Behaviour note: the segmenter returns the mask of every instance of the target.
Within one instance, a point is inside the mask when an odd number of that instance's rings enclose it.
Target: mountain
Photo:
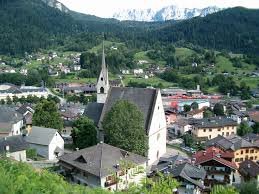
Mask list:
[[[174,6],[168,6],[161,9],[157,11],[150,9],[139,10],[137,9],[123,10],[117,13],[113,13],[113,18],[123,21],[123,20],[142,21],[148,21],[148,22],[153,21],[157,21],[176,20],[184,20],[192,18],[198,16],[203,17],[209,14],[217,12],[221,10],[223,10],[222,9],[215,6],[208,7],[201,9],[196,8],[190,9],[186,8],[182,8],[172,5]]]
[[[177,43],[181,42],[186,44],[191,43],[194,45],[198,45],[207,48],[219,50],[227,50],[237,52],[235,53],[259,54],[259,37],[258,39],[259,31],[259,9],[248,9],[241,7],[234,8],[226,9],[225,10],[212,14],[208,15],[205,17],[198,17],[187,20],[182,21],[171,25],[165,25],[155,30],[150,33],[149,39],[155,39],[158,41],[170,43],[171,42]]]
[[[0,54],[6,54],[8,53],[13,55],[22,53],[35,51],[40,48],[45,48],[51,45],[55,45],[61,42],[57,39],[63,40],[65,36],[71,35],[81,31],[84,29],[79,22],[75,21],[75,19],[71,16],[54,8],[50,7],[40,0],[0,0],[0,46]]]
[[[56,0],[40,0],[42,1],[51,7],[58,9],[63,12],[68,13],[70,10],[63,4]]]

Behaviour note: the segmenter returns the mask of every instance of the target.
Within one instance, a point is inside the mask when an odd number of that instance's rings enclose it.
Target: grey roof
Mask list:
[[[165,175],[171,174],[174,177],[180,177],[200,187],[200,188],[204,188],[204,184],[199,180],[204,180],[206,175],[206,172],[202,167],[200,168],[187,162],[179,163],[173,162],[175,163],[167,164],[167,167],[164,168],[158,171],[162,171]]]
[[[0,106],[0,131],[3,132],[7,132],[11,130],[12,128],[12,124],[14,124],[18,122],[23,120],[23,115],[17,112],[14,107],[4,106]]]
[[[18,112],[23,115],[28,112],[29,112],[33,113],[34,111],[31,106],[27,104],[24,104],[18,108],[17,111]]]
[[[94,121],[95,125],[98,125],[100,119],[104,104],[102,103],[88,103],[85,109],[84,114],[86,116]]]
[[[25,150],[28,148],[29,148],[29,144],[25,141],[23,136],[19,135],[17,136],[11,136],[3,138],[0,138],[0,153],[2,153],[6,151],[5,149],[7,149],[4,147],[9,146],[9,150],[11,153],[14,152]]]
[[[240,164],[239,167],[239,171],[241,175],[250,177],[257,178],[257,177],[259,173],[259,165],[256,163],[250,160],[246,160]]]
[[[259,135],[258,135],[254,133],[249,133],[245,135],[244,134],[243,138],[248,141],[251,142],[253,142],[259,140]]]
[[[105,177],[121,169],[115,167],[122,161],[126,161],[131,162],[138,165],[143,164],[148,160],[144,157],[133,153],[130,153],[121,149],[104,143],[100,143],[100,144],[90,147],[68,154],[62,155],[59,159],[60,164],[69,165],[75,168],[85,171],[98,177]]]
[[[219,136],[216,137],[210,140],[205,143],[206,146],[217,146],[222,148],[223,149],[228,150],[230,149],[235,151],[241,148],[258,147],[254,144],[253,144],[241,137],[236,135],[231,135],[227,137],[224,137],[219,135]]]
[[[237,122],[236,122],[233,120],[229,118],[225,117],[215,117],[211,118],[195,119],[192,120],[192,125],[199,128],[212,128],[216,127],[233,126],[237,126]]]
[[[151,172],[152,170],[153,172],[158,170],[159,171],[163,170],[168,168],[168,165],[176,165],[176,163],[180,161],[184,161],[186,158],[179,154],[174,156],[168,157],[161,157],[159,160],[158,164],[157,165],[153,165],[151,168]]]
[[[28,143],[42,145],[49,145],[50,143],[57,131],[56,129],[48,128],[39,127],[33,126],[31,132],[25,139]]]
[[[103,108],[103,109],[99,123],[99,127],[100,125],[103,120],[106,113],[109,112],[113,105],[119,100],[126,100],[130,102],[135,104],[140,110],[143,114],[144,118],[144,126],[148,134],[149,127],[151,120],[157,96],[159,90],[157,89],[140,88],[122,87],[112,87],[109,92],[106,102]]]
[[[3,87],[3,88],[7,86],[10,87],[5,89],[0,89],[0,93],[11,93],[16,94],[20,93],[33,92],[46,92],[46,89],[42,87],[38,87],[24,86],[17,86],[12,84],[6,83],[2,84],[0,84],[0,88]]]

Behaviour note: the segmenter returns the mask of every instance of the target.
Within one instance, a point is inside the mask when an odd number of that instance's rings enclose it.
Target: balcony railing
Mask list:
[[[110,180],[105,182],[105,187],[108,187],[114,185],[118,183],[118,181],[114,180]]]

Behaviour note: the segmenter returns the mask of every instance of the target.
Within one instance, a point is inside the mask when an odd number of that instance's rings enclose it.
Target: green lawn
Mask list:
[[[196,52],[192,50],[187,48],[176,48],[175,51],[175,56],[180,59],[186,58],[186,57],[190,56]]]
[[[133,75],[126,75],[128,76],[124,76],[123,83],[127,86],[130,81],[133,82],[141,83],[150,84],[151,86],[156,85],[160,84],[159,83],[163,84],[163,86],[168,87],[173,86],[173,83],[171,83],[157,77],[155,77],[147,79],[141,78],[137,78]]]
[[[233,66],[231,61],[227,58],[223,56],[218,56],[216,59],[216,69],[218,73],[221,72],[226,71],[230,73],[230,72],[235,71],[235,70]]]
[[[124,43],[121,43],[109,41],[104,41],[104,44],[105,48],[110,48],[112,46],[117,47],[117,48],[124,45]],[[100,50],[102,49],[102,44],[100,44],[96,46],[89,50],[89,52],[93,52],[96,53]]]

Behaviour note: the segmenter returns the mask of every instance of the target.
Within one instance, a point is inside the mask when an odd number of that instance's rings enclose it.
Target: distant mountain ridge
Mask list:
[[[156,22],[156,21],[177,20],[183,20],[190,19],[197,16],[203,17],[209,14],[211,14],[222,10],[224,9],[214,6],[210,6],[202,9],[196,8],[191,9],[187,8],[181,8],[177,6],[173,5],[172,6],[168,6],[161,9],[157,11],[150,9],[143,9],[145,10],[138,9],[140,10],[136,9],[123,10],[119,12],[113,14],[113,18],[123,21],[123,20],[140,21]]]
[[[63,4],[56,0],[40,0],[42,1],[51,7],[58,9],[63,12],[67,13],[71,10],[68,8]]]

